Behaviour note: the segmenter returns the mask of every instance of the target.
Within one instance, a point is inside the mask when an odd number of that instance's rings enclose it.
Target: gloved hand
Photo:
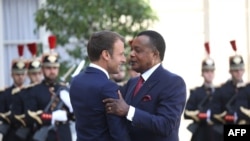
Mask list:
[[[228,112],[224,111],[223,112],[218,114],[214,114],[213,117],[219,121],[224,124],[226,123],[225,118],[225,117],[227,113]]]
[[[28,115],[34,119],[41,125],[43,123],[41,117],[40,119],[40,115],[44,112],[42,110],[34,111],[32,111],[28,110]]]
[[[55,121],[61,121],[62,122],[67,121],[68,117],[67,119],[67,112],[64,110],[57,110],[53,112],[52,111],[52,115],[51,124],[54,125],[55,123]]]
[[[186,110],[185,109],[185,114],[193,119],[197,122],[201,121],[200,120],[198,116],[199,112],[199,110],[192,111]]]
[[[67,90],[61,90],[60,93],[60,97],[61,99],[64,103],[69,109],[69,112],[72,113],[73,111],[72,105],[70,100],[69,93]]]
[[[242,106],[240,106],[240,111],[247,116],[250,117],[250,109],[248,109]]]

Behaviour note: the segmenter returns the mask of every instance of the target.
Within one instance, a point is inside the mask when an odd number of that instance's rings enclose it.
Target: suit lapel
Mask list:
[[[139,78],[139,76],[137,79],[131,80],[131,83],[129,87],[128,88],[127,95],[126,93],[125,100],[130,104],[132,99],[134,90],[137,82]]]
[[[132,97],[133,92],[132,90],[129,95],[131,95],[131,98],[130,98],[132,101],[132,105],[137,105],[141,100],[142,102],[143,97],[148,94],[149,91],[154,88],[155,84],[156,86],[159,81],[159,77],[160,79],[161,77],[162,72],[164,72],[164,70],[162,66],[160,65],[151,75],[145,82],[139,91],[136,96]],[[133,87],[133,90],[134,90],[136,83],[137,82],[139,78],[138,78]]]
[[[157,84],[158,80],[152,80],[148,79],[143,85],[139,91],[138,92],[136,96],[133,96],[131,97],[133,105],[136,105],[143,99],[144,95],[145,95]]]

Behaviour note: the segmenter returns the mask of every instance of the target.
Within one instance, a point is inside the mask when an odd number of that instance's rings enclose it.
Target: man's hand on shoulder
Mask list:
[[[109,98],[104,99],[103,101],[105,104],[105,106],[107,113],[112,114],[114,114],[120,116],[126,116],[128,112],[129,108],[129,106],[125,101],[123,98],[121,93],[119,92],[121,91],[118,91],[119,99]]]

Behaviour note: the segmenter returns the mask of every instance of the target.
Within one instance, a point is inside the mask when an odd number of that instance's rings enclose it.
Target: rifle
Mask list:
[[[82,60],[77,67],[75,71],[71,76],[72,78],[81,72],[84,67],[84,66],[86,62],[85,60]]]
[[[233,113],[234,110],[232,108],[232,104],[235,99],[236,99],[238,91],[237,87],[236,90],[234,94],[227,102],[225,108],[226,106],[226,110],[230,113]],[[223,135],[224,125],[222,124],[217,124],[213,125],[213,127],[214,131],[221,135]]]
[[[211,95],[210,93],[207,93],[206,97],[204,97],[200,103],[198,105],[198,109],[199,111],[203,111],[205,105],[209,99]],[[195,133],[200,125],[198,122],[194,122],[190,124],[187,126],[187,128],[193,135]]]
[[[69,75],[70,74],[71,74],[74,69],[75,69],[76,65],[74,65],[65,73],[66,74],[61,77],[60,76],[60,80],[63,82],[66,82],[66,80]]]
[[[207,102],[210,98],[211,96],[211,92],[210,92],[208,93],[207,93],[206,97],[202,99],[203,100],[199,103],[198,107],[199,111],[205,110],[204,109],[204,107]]]
[[[36,141],[46,141],[49,131],[55,128],[55,126],[53,125],[49,125],[47,126],[43,126],[38,130],[37,130],[33,136],[33,140]],[[58,100],[58,98],[59,92],[63,89],[59,88],[56,93],[57,94],[54,94],[52,98],[45,108],[44,111],[47,112],[50,110],[52,104],[57,100]],[[59,99],[61,101],[59,101],[54,109],[54,111],[58,109],[61,109],[62,108],[64,103],[63,102],[63,101]]]
[[[233,113],[234,111],[232,107],[232,102],[236,99],[237,95],[237,91],[230,99],[226,104],[226,106],[225,106],[228,112],[229,113]]]

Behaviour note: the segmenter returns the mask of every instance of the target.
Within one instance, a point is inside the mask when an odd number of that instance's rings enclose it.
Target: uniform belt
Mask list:
[[[68,123],[68,121],[60,122],[62,121],[56,121],[55,124],[56,126],[63,125]]]

